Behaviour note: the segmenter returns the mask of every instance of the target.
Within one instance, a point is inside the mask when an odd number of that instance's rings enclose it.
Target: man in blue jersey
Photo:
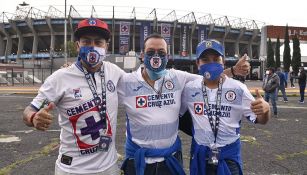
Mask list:
[[[206,40],[198,44],[196,52],[197,58],[197,63],[201,77],[186,84],[182,94],[182,104],[181,111],[188,109],[192,117],[193,125],[193,134],[191,152],[190,173],[193,175],[214,175],[219,174],[233,175],[242,174],[242,163],[240,151],[240,129],[241,121],[243,117],[247,118],[250,122],[264,124],[269,120],[270,114],[269,104],[263,99],[256,89],[257,98],[256,101],[245,85],[238,81],[223,75],[224,52],[224,48],[217,40]]]

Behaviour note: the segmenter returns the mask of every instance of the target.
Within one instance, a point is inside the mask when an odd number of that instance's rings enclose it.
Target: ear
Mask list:
[[[109,43],[108,41],[106,44],[105,51],[106,49],[106,53],[108,51]]]
[[[196,64],[198,68],[199,71],[200,68],[200,63],[199,59],[196,59]]]
[[[77,50],[78,53],[80,50],[80,46],[79,41],[77,41],[75,42],[75,46]]]

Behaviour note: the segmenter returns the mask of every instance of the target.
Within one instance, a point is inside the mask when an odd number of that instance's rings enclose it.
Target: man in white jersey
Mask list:
[[[79,53],[77,62],[64,69],[60,69],[49,76],[39,90],[38,94],[24,111],[23,118],[26,125],[31,126],[43,131],[47,130],[52,122],[53,117],[49,112],[55,105],[59,113],[58,120],[61,128],[59,153],[55,168],[55,175],[77,174],[108,175],[119,174],[119,169],[117,165],[117,155],[115,147],[115,141],[117,117],[118,100],[117,89],[117,83],[124,72],[118,67],[111,63],[103,61],[106,55],[110,33],[108,26],[105,22],[98,19],[91,18],[80,21],[74,34],[76,39],[77,47]],[[50,105],[44,106],[46,102]]]
[[[224,48],[217,40],[206,40],[198,44],[196,52],[197,58],[197,65],[202,76],[195,80],[187,83],[184,88],[182,98],[182,113],[188,108],[193,120],[193,136],[191,150],[190,174],[195,175],[217,175],[215,174],[235,175],[242,174],[242,164],[240,150],[240,129],[241,121],[243,117],[247,118],[250,122],[264,124],[270,119],[270,109],[269,105],[261,96],[256,89],[257,98],[256,101],[245,85],[238,81],[223,75]]]
[[[144,60],[144,69],[140,68],[135,72],[123,76],[120,81],[118,89],[120,100],[124,105],[126,111],[127,123],[127,128],[126,155],[126,159],[122,167],[125,173],[129,175],[136,174],[145,175],[157,174],[161,175],[168,174],[185,174],[182,167],[181,144],[178,134],[178,124],[182,90],[187,82],[197,79],[200,75],[196,75],[174,69],[166,70],[167,60],[166,56],[167,50],[167,46],[163,37],[158,34],[153,34],[145,39],[144,44],[145,51]],[[249,72],[244,69],[240,73],[240,70],[236,68],[235,72],[244,74]],[[243,60],[238,64],[246,66]],[[232,74],[230,70],[227,70],[228,74]]]

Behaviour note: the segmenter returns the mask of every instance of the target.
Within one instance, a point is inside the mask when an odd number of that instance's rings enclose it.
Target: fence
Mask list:
[[[39,85],[43,83],[49,75],[51,75],[55,70],[56,69],[44,68],[3,68],[1,69],[0,70],[0,85],[3,86],[15,86],[22,85],[20,86],[35,85]]]

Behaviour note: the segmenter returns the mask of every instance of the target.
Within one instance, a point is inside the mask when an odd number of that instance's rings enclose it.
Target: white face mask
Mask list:
[[[269,75],[270,71],[268,70],[264,73],[267,75]]]

